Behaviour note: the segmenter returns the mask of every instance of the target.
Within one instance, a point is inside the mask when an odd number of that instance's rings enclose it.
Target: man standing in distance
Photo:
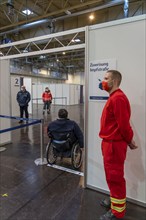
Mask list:
[[[105,214],[100,217],[100,220],[116,220],[124,218],[126,207],[126,183],[124,177],[124,163],[126,158],[127,146],[131,149],[136,149],[137,147],[133,139],[133,131],[130,124],[130,118],[131,112],[129,100],[123,92],[119,87],[122,79],[122,76],[120,72],[115,70],[108,70],[105,75],[104,79],[101,83],[100,88],[101,88],[109,93],[109,98],[106,103],[102,113],[101,120],[101,125],[99,135],[102,139],[102,150],[104,166],[105,171],[106,179],[110,192],[110,199],[108,202],[106,199],[102,200],[101,205],[106,206],[104,207],[109,207],[109,211]]]
[[[28,103],[29,103],[31,98],[30,94],[26,89],[24,85],[23,86],[22,84],[21,89],[17,94],[17,97],[16,98],[20,108],[20,118],[23,118],[23,114],[25,111],[25,117],[28,118],[29,118],[28,109]],[[20,120],[19,123],[23,123],[23,120]]]
[[[52,101],[52,96],[51,92],[47,86],[45,89],[45,90],[42,95],[42,99],[44,103],[43,110],[43,116],[45,113],[46,108],[47,110],[47,114],[50,114],[50,109]]]

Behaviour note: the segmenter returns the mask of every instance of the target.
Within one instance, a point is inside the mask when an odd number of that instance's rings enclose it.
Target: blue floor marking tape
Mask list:
[[[84,173],[79,171],[74,170],[67,168],[57,165],[52,165],[48,164],[47,166],[57,169],[65,171],[71,173],[82,176],[84,176]]]

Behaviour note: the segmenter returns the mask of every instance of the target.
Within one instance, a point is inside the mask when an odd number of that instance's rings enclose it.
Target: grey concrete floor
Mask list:
[[[12,131],[12,143],[5,146],[6,150],[0,153],[0,220],[98,220],[100,215],[104,214],[107,211],[99,205],[102,198],[108,196],[90,189],[83,188],[83,177],[78,175],[55,169],[47,166],[48,165],[38,166],[33,162],[40,157],[40,125],[34,125]],[[33,108],[33,118],[44,118],[44,145],[46,146],[48,139],[46,130],[49,122],[56,119],[58,110],[64,106],[52,106],[51,114],[49,115],[42,116],[42,105],[38,109],[36,105]],[[131,203],[127,203],[127,211],[124,220],[146,220],[146,209]],[[69,113],[69,118],[75,120],[80,126],[83,131],[84,125],[84,105],[67,106]],[[17,120],[12,120],[12,126],[19,125]],[[65,166],[69,167],[71,164],[60,162]]]

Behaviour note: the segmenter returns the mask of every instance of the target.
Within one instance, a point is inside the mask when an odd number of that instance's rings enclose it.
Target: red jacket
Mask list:
[[[122,140],[128,143],[130,143],[132,139],[133,135],[133,131],[130,125],[130,119],[131,111],[129,102],[126,96],[122,91],[123,90],[118,89],[111,94],[104,107],[101,119],[101,126],[99,135],[102,139],[109,140],[117,141]]]
[[[51,92],[45,92],[42,94],[42,98],[44,102],[47,101],[52,101],[52,96]]]

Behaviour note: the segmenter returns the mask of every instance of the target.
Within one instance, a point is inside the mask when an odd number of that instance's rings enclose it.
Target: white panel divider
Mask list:
[[[0,115],[3,115],[10,116],[10,75],[9,64],[9,60],[2,60],[4,61],[0,61]],[[3,145],[8,143],[11,142],[11,133],[10,131],[5,133],[0,134],[0,145]],[[6,129],[11,127],[11,120],[6,118],[1,118],[0,116],[0,130]]]
[[[114,22],[92,26],[89,30],[88,38],[89,38],[88,46],[89,48],[86,55],[89,59],[87,64],[89,72],[90,68],[89,63],[93,61],[116,59],[117,68],[122,74],[123,78],[121,88],[127,95],[130,101],[132,111],[131,122],[135,135],[135,139],[139,147],[138,149],[134,151],[128,150],[127,158],[125,166],[125,174],[127,182],[127,198],[146,207],[146,129],[146,80],[146,67],[145,63],[146,59],[146,15],[128,19],[124,19]],[[106,101],[92,100],[90,98],[90,91],[88,91],[88,97],[87,122],[88,129],[86,129],[87,141],[87,154],[86,163],[87,161],[86,169],[86,184],[89,188],[93,188],[101,191],[108,192],[108,188],[105,179],[101,149],[101,140],[98,135],[99,131],[101,114],[104,105]],[[89,73],[87,80],[91,86],[91,75],[96,73]],[[98,89],[98,83],[96,89],[94,87],[95,95]]]

